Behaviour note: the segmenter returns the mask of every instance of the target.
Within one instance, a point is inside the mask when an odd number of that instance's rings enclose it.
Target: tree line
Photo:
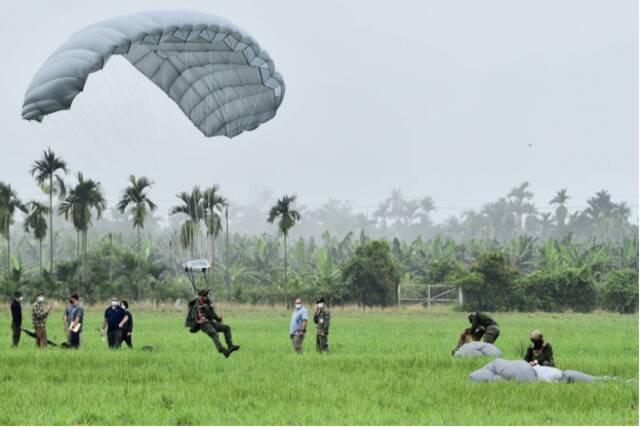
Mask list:
[[[313,211],[296,205],[296,196],[283,196],[270,206],[232,207],[217,185],[194,188],[176,195],[176,203],[171,209],[169,226],[161,226],[153,213],[157,207],[150,194],[154,182],[146,177],[130,176],[117,204],[109,210],[101,184],[76,172],[75,182],[67,182],[69,170],[65,161],[48,149],[29,171],[48,199],[23,202],[9,184],[0,182],[0,234],[4,239],[4,274],[0,291],[6,296],[18,288],[28,292],[42,289],[62,299],[72,290],[81,292],[90,302],[117,292],[136,300],[168,301],[188,297],[188,286],[180,273],[182,260],[206,257],[213,267],[207,281],[221,299],[244,303],[288,303],[292,294],[328,296],[334,304],[386,305],[396,303],[398,284],[452,283],[464,288],[467,307],[482,309],[589,310],[599,307],[621,311],[636,311],[638,250],[637,225],[629,223],[629,207],[624,203],[614,203],[604,189],[588,200],[585,210],[569,212],[567,190],[562,190],[551,200],[555,213],[540,213],[533,204],[528,182],[514,188],[502,199],[435,225],[430,216],[436,206],[431,198],[406,201],[398,190],[381,203],[372,215],[354,214],[348,204],[332,201]],[[253,216],[270,228],[249,232]],[[580,297],[589,299],[589,303],[573,303]],[[64,218],[54,229],[54,216]],[[15,224],[21,214],[21,227]],[[43,255],[43,242],[49,248]],[[575,293],[566,291],[574,285]]]

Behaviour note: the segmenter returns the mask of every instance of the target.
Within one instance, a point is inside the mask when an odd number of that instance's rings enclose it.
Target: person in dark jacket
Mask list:
[[[473,335],[482,336],[482,341],[493,344],[496,341],[500,334],[500,330],[496,321],[486,314],[479,312],[469,313],[468,319],[471,324],[470,329]]]
[[[555,367],[555,364],[553,352],[551,344],[544,341],[542,332],[538,330],[534,330],[530,335],[530,339],[533,344],[528,348],[524,358],[529,364],[533,366],[538,365],[551,367]]]
[[[128,320],[125,323],[122,328],[123,333],[122,340],[126,343],[128,347],[132,349],[132,339],[133,321],[133,317],[131,313],[128,309],[129,306],[128,301],[124,300],[120,302],[123,309],[124,309]]]
[[[111,299],[111,306],[105,310],[104,319],[102,327],[102,336],[106,334],[109,348],[120,348],[123,336],[122,328],[127,321],[127,316],[125,311],[120,304],[117,296],[113,295]]]
[[[12,331],[12,338],[13,346],[17,347],[19,343],[21,335],[22,317],[22,310],[21,303],[23,299],[22,293],[18,291],[14,293],[14,297],[11,304],[11,311],[12,321],[11,325]]]

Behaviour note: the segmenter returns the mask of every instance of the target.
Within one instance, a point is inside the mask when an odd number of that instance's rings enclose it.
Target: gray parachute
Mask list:
[[[609,377],[594,377],[578,371],[570,370],[563,371],[559,369],[551,367],[541,366],[532,367],[525,361],[521,360],[513,361],[502,359],[496,359],[480,369],[473,372],[468,376],[470,380],[476,382],[492,382],[508,380],[515,380],[519,382],[562,382],[566,383],[581,382],[593,382],[597,380],[603,380],[614,379]]]
[[[224,19],[194,11],[174,10],[157,10],[116,17],[87,27],[77,32],[48,58],[35,75],[26,92],[22,113],[22,119],[41,121],[46,115],[70,108],[75,97],[82,92],[89,74],[102,69],[112,55],[122,55],[174,100],[185,114],[204,135],[233,137],[247,130],[252,130],[274,117],[283,99],[285,86],[282,76],[276,71],[272,59],[250,35]]]
[[[477,341],[473,342],[467,343],[461,346],[454,354],[455,357],[465,357],[469,358],[480,357],[501,357],[502,353],[494,344]]]

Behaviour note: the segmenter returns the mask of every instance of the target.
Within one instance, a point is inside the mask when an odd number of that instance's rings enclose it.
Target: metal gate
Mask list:
[[[420,284],[407,283],[398,285],[398,305],[405,303],[422,303],[430,312],[434,304],[454,304],[463,305],[463,294],[461,288],[450,284]]]

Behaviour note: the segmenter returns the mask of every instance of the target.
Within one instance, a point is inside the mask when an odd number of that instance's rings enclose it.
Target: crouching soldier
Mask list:
[[[330,312],[326,309],[325,304],[324,298],[320,298],[317,302],[317,308],[314,314],[313,318],[314,322],[317,326],[316,339],[316,348],[318,352],[328,352],[328,337],[330,322]]]
[[[469,314],[468,319],[471,324],[470,330],[473,335],[480,336],[482,337],[482,341],[493,344],[496,341],[500,334],[500,330],[496,321],[494,320],[486,314],[479,312],[476,312]]]
[[[530,335],[530,339],[532,344],[527,350],[524,359],[526,361],[532,366],[538,365],[551,367],[555,367],[553,351],[550,343],[544,342],[542,332],[538,330],[534,330]]]
[[[217,315],[213,307],[211,299],[209,297],[209,289],[206,290],[200,290],[196,299],[189,304],[189,309],[186,324],[190,328],[190,332],[194,333],[200,330],[211,337],[218,351],[226,357],[241,347],[233,344],[232,339],[231,328],[227,325],[223,323],[223,318]],[[218,333],[224,333],[227,348],[224,347],[219,340]]]

